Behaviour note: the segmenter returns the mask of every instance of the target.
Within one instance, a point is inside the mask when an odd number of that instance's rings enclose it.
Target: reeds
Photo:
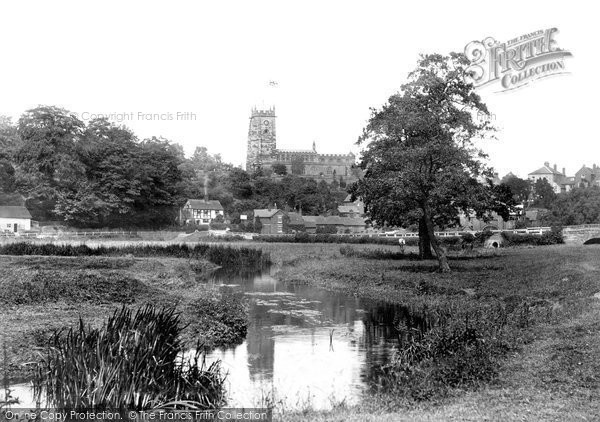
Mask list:
[[[150,305],[133,312],[125,307],[115,311],[102,329],[87,328],[81,318],[78,326],[63,332],[54,332],[37,366],[34,381],[34,387],[37,398],[46,397],[49,405],[57,408],[122,409],[144,410],[167,405],[172,407],[217,408],[224,404],[224,380],[219,361],[207,366],[198,346],[196,354],[184,360],[183,348],[180,338],[180,316],[172,309],[158,309]]]
[[[116,256],[131,255],[137,257],[168,257],[192,259],[206,259],[217,265],[232,267],[242,267],[246,269],[262,269],[271,263],[268,254],[264,254],[260,249],[217,246],[202,244],[191,246],[183,244],[155,245],[145,245],[141,246],[129,245],[120,247],[114,246],[106,246],[90,247],[86,245],[57,245],[49,243],[43,244],[23,242],[0,245],[0,255],[33,255],[56,256]]]

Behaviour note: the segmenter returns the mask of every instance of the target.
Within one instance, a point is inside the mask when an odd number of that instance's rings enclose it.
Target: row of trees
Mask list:
[[[85,227],[137,227],[156,228],[175,224],[179,208],[189,198],[208,198],[221,200],[227,214],[238,220],[239,215],[255,209],[277,205],[281,208],[302,210],[306,213],[335,213],[339,202],[344,196],[337,183],[330,184],[288,175],[276,180],[260,171],[251,174],[222,161],[220,155],[211,155],[205,147],[198,147],[190,158],[185,158],[182,146],[165,139],[154,137],[140,140],[127,128],[115,125],[104,119],[97,119],[84,123],[75,114],[57,107],[41,106],[24,113],[15,125],[8,118],[0,117],[0,204],[21,205],[25,203],[36,220],[58,220],[70,225]]]
[[[182,147],[161,138],[152,138],[139,141],[132,132],[123,127],[118,127],[102,119],[93,120],[86,124],[75,115],[61,108],[43,106],[25,112],[15,126],[6,118],[2,119],[0,130],[2,146],[1,170],[3,183],[0,187],[5,201],[24,200],[35,218],[40,220],[59,219],[70,224],[102,227],[119,225],[156,227],[168,223],[176,214],[171,206],[178,201],[182,178],[179,166],[184,157]]]

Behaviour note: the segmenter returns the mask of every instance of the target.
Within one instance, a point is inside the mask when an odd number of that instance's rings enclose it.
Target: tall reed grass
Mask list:
[[[120,247],[114,246],[106,246],[90,247],[86,245],[58,245],[49,243],[43,244],[28,242],[20,242],[0,245],[0,255],[34,255],[57,256],[115,256],[132,255],[136,257],[165,257],[206,259],[220,266],[252,268],[260,269],[266,267],[270,262],[270,257],[259,249],[218,246],[202,244],[191,246],[183,244],[155,245],[146,245],[142,246],[128,245]]]
[[[180,315],[172,309],[158,309],[149,304],[135,312],[125,307],[115,311],[101,329],[88,328],[80,318],[79,325],[68,330],[55,332],[50,339],[36,367],[34,382],[35,394],[38,400],[45,396],[49,405],[61,409],[121,409],[142,410],[160,407],[192,407],[202,409],[213,409],[224,405],[224,378],[219,361],[207,366],[198,346],[195,354],[185,359],[180,336]]]

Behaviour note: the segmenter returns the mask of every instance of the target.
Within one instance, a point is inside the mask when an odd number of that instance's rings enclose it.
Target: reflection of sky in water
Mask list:
[[[231,405],[248,406],[258,406],[271,399],[285,408],[300,408],[309,404],[314,408],[326,408],[338,402],[356,403],[367,386],[367,381],[373,378],[373,366],[387,360],[396,342],[395,331],[391,328],[389,314],[385,309],[374,309],[354,297],[325,291],[308,286],[289,285],[278,282],[266,273],[260,276],[244,278],[236,277],[217,277],[214,283],[226,285],[234,283],[245,291],[250,300],[250,322],[246,342],[232,349],[215,351],[208,356],[209,361],[220,359],[224,369],[228,371],[228,389]]]

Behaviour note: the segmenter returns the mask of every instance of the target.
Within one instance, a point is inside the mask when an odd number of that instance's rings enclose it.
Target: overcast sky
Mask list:
[[[413,69],[420,53],[462,51],[468,42],[491,36],[502,42],[536,30],[557,27],[557,46],[574,53],[565,63],[569,74],[546,78],[518,90],[501,93],[489,88],[481,92],[499,127],[498,138],[487,146],[491,163],[502,175],[510,171],[523,176],[548,161],[571,174],[584,164],[600,163],[600,145],[597,134],[599,86],[597,74],[600,64],[595,27],[597,18],[591,3],[541,1],[463,2],[401,2],[301,1],[149,2],[13,1],[0,3],[2,51],[0,113],[17,118],[24,111],[40,104],[61,106],[85,117],[97,113],[132,113],[125,122],[139,137],[162,136],[181,144],[189,155],[201,144],[236,165],[244,162],[250,109],[255,105],[276,105],[278,147],[308,149],[315,140],[319,153],[357,152],[355,142],[373,107],[380,107],[405,81],[408,72]],[[139,114],[170,114],[174,120],[143,120]],[[195,113],[187,120],[178,119],[177,113]],[[268,81],[277,81],[278,87],[269,87]]]

